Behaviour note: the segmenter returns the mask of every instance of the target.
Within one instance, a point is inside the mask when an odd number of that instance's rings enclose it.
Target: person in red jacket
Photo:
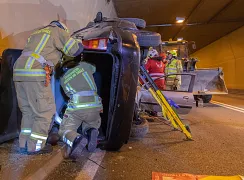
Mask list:
[[[164,53],[158,54],[157,50],[153,49],[150,49],[148,53],[148,59],[145,65],[145,67],[149,74],[152,78],[160,90],[164,90],[166,88],[165,85],[165,78],[161,76],[165,75],[166,59],[166,55]],[[160,78],[161,77],[163,78]]]

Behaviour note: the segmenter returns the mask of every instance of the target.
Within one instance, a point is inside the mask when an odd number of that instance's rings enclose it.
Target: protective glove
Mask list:
[[[75,58],[76,57],[72,57],[64,55],[62,59],[62,64],[63,64],[69,61],[73,61]]]

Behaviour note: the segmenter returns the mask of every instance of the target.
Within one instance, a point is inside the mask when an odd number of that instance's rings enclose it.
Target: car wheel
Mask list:
[[[148,133],[149,129],[149,125],[148,121],[144,118],[141,117],[140,119],[140,123],[137,122],[139,121],[134,121],[132,125],[131,132],[130,136],[134,138],[142,138]]]
[[[131,22],[135,24],[137,28],[145,28],[146,26],[146,21],[142,19],[136,18],[120,18],[121,20],[125,20]]]
[[[203,95],[202,97],[203,103],[209,103],[211,101],[212,97],[212,95]]]
[[[146,47],[150,47],[153,46],[151,47],[159,46],[161,43],[161,35],[159,33],[147,31],[134,31],[134,32],[137,36],[137,40],[140,46]]]

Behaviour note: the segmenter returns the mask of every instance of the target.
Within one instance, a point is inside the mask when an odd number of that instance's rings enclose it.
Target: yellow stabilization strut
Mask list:
[[[173,127],[176,129],[180,128],[182,132],[186,135],[187,139],[192,140],[192,136],[190,132],[186,129],[186,127],[181,120],[176,112],[170,105],[163,94],[158,88],[157,86],[152,79],[143,66],[141,66],[140,69],[140,73],[139,75],[141,79],[145,85],[148,90],[152,95],[158,103],[161,106],[164,117],[169,119]],[[146,80],[147,78],[147,82]]]

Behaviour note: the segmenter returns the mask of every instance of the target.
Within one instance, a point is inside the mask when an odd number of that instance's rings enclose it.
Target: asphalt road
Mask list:
[[[74,162],[67,160],[63,160],[52,167],[53,171],[48,175],[46,179],[81,179],[110,180],[129,180],[133,179],[144,180],[152,178],[152,172],[177,173],[189,173],[201,175],[244,175],[244,117],[244,111],[227,108],[214,104],[206,104],[204,107],[194,108],[191,113],[184,117],[185,121],[190,125],[194,141],[184,141],[184,135],[177,131],[173,131],[170,127],[165,125],[162,121],[156,120],[150,123],[150,131],[144,139],[131,139],[128,144],[124,145],[119,152],[110,152],[100,151],[92,154],[86,152],[79,162]],[[214,97],[214,101],[218,102],[244,108],[244,96],[235,96],[230,95],[226,96],[218,96]],[[43,156],[43,159],[50,159],[50,157]],[[35,156],[37,162],[41,159]],[[2,155],[1,146],[0,145],[0,152]],[[30,170],[31,174],[35,171]]]

